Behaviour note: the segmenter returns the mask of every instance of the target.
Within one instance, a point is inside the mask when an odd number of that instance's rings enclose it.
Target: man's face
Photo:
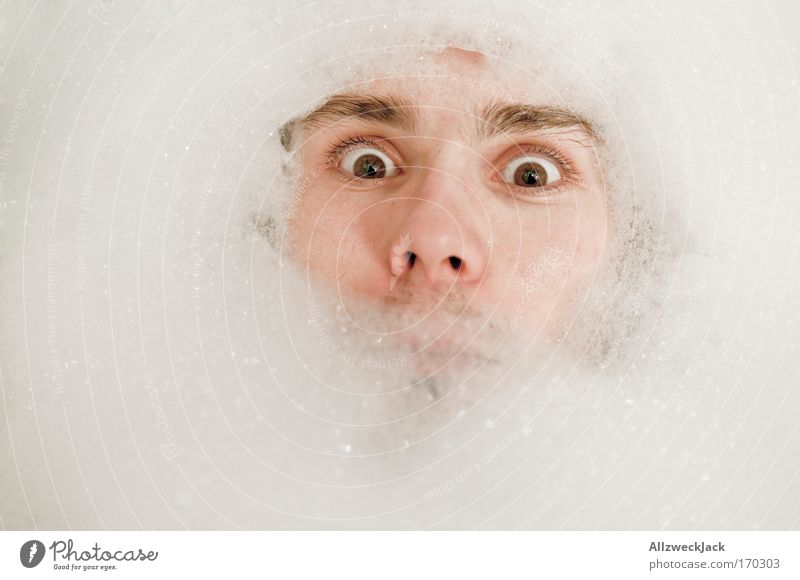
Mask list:
[[[545,342],[560,337],[596,274],[611,234],[607,201],[595,153],[596,138],[589,123],[566,110],[543,105],[534,82],[513,70],[494,70],[482,54],[449,47],[433,59],[443,74],[384,78],[355,86],[333,97],[297,124],[300,171],[296,201],[290,223],[290,253],[308,272],[312,280],[334,290],[345,311],[367,305],[379,310],[403,311],[402,325],[364,330],[410,335],[425,334],[425,348],[438,341],[437,351],[453,347],[454,321],[462,317],[501,322],[507,330]]]

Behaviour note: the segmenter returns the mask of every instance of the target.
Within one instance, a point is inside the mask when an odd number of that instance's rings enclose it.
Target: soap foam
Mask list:
[[[18,6],[4,14],[2,122],[6,145],[0,182],[3,413],[9,426],[2,436],[2,525],[8,528],[423,528],[797,528],[799,513],[791,494],[798,467],[796,364],[800,240],[790,216],[797,215],[797,78],[781,31],[766,14],[709,6],[695,21],[671,10],[597,3],[497,3],[490,12],[474,1],[431,10],[422,3],[288,4],[276,9],[241,1],[225,7],[137,7],[114,4],[65,9],[64,27],[47,14]],[[282,128],[330,96],[381,76],[446,74],[430,57],[450,45],[483,52],[491,62],[517,67],[535,102],[562,105],[594,121],[601,138],[598,154],[617,236],[607,271],[598,277],[562,340],[551,345],[506,341],[509,326],[480,312],[442,316],[472,342],[448,372],[385,332],[410,322],[402,309],[341,311],[339,301],[308,285],[286,254],[286,224],[296,189],[296,156],[281,143]],[[531,285],[559,268],[558,256],[529,270]]]

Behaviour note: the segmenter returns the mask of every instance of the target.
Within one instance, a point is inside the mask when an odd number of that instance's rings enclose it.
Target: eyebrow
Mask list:
[[[285,124],[280,131],[282,144],[288,151],[291,146],[293,129],[298,124],[319,129],[325,128],[345,120],[356,119],[392,127],[412,132],[416,125],[416,107],[403,98],[391,94],[382,96],[347,94],[339,94],[333,96],[306,115]],[[531,132],[540,132],[553,129],[577,129],[594,139],[598,139],[598,135],[590,122],[574,112],[559,107],[497,102],[487,106],[476,120],[476,133],[479,139],[488,140],[498,135]]]
[[[538,106],[516,103],[493,103],[486,107],[478,121],[477,132],[482,139],[489,139],[502,134],[514,134],[528,132],[540,132],[553,129],[579,130],[585,133],[590,138],[597,140],[598,134],[590,122],[576,113],[562,108],[550,106]]]
[[[404,99],[393,95],[380,96],[345,94],[339,94],[332,97],[301,119],[302,123],[308,126],[319,128],[326,127],[342,120],[354,118],[365,121],[377,123],[409,131],[414,131],[416,117],[411,104]]]

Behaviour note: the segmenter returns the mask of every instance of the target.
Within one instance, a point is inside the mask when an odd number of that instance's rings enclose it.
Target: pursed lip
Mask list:
[[[465,345],[450,349],[442,349],[437,343],[436,348],[423,349],[414,353],[412,363],[428,372],[447,371],[468,371],[479,367],[496,366],[499,361],[492,355],[479,352],[475,349]]]

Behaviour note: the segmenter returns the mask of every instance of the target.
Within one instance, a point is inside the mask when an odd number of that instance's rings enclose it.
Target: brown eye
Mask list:
[[[369,155],[363,155],[356,160],[354,164],[354,176],[362,178],[380,178],[385,176],[386,170],[385,163],[376,156],[368,154]]]
[[[531,188],[541,187],[553,184],[561,179],[561,174],[556,165],[552,162],[542,157],[536,156],[526,156],[512,160],[505,168],[502,173],[503,178],[506,182],[511,183],[520,187]]]
[[[342,161],[341,168],[348,173],[359,179],[379,179],[394,175],[396,168],[394,164],[387,155],[375,148],[369,147],[361,147],[349,153]]]
[[[546,184],[547,176],[545,169],[541,165],[534,163],[527,163],[520,166],[516,171],[514,177],[514,184],[525,187],[534,187],[544,185]]]

